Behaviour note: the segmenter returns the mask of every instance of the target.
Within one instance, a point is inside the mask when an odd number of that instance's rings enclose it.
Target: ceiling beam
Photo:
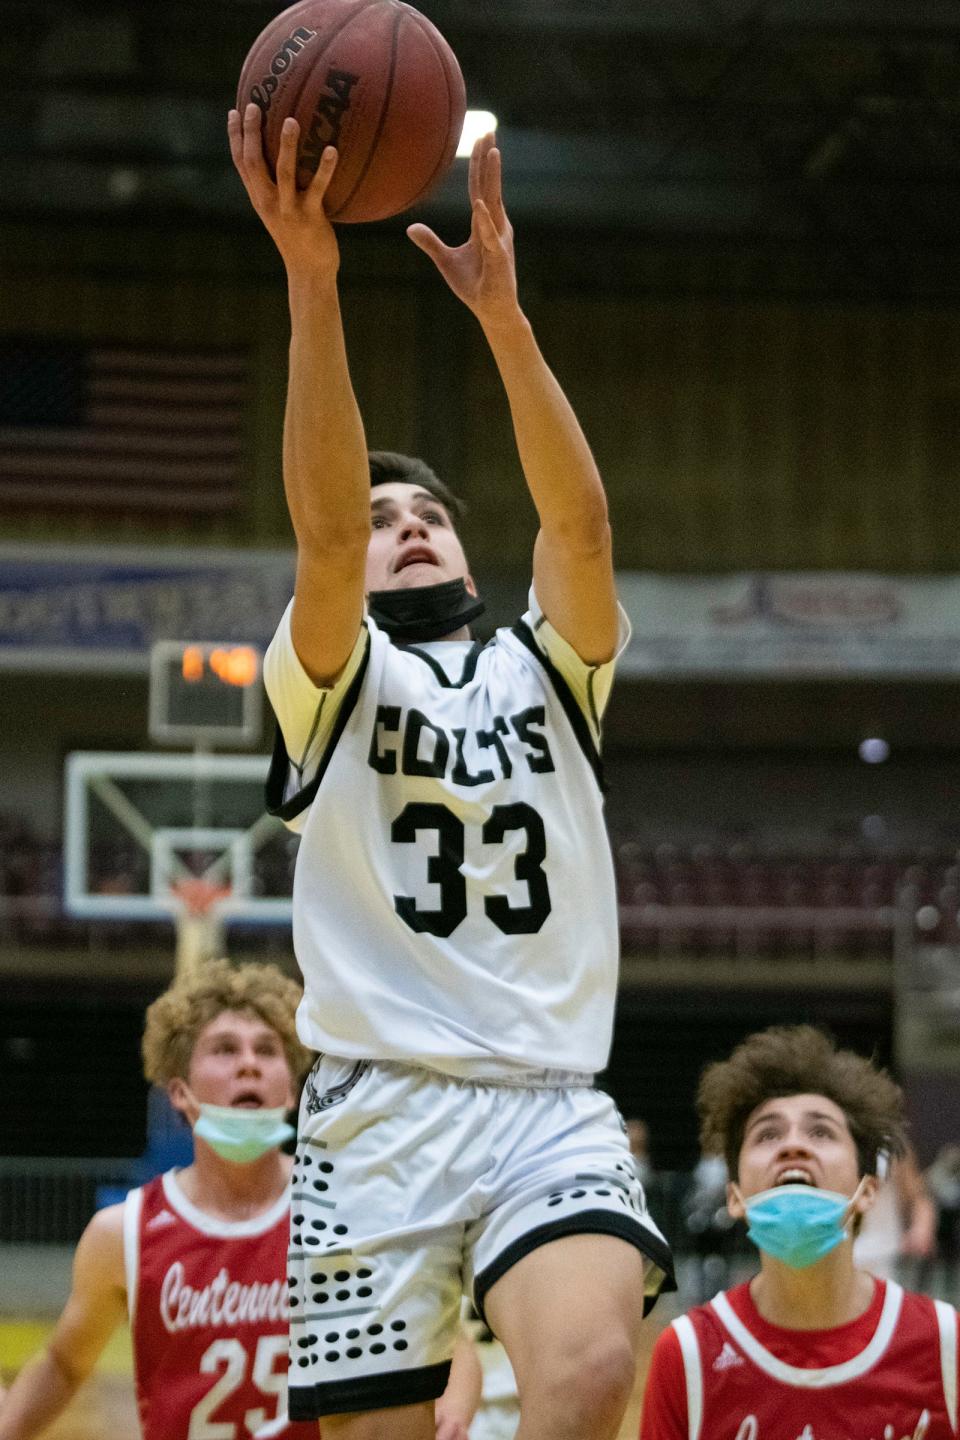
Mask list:
[[[955,0],[826,0],[641,0],[499,0],[433,0],[429,13],[442,30],[445,24],[467,32],[557,31],[598,32],[631,35],[705,35],[750,24],[762,25],[767,30],[830,35],[851,33],[898,36],[960,36],[960,8]]]
[[[507,33],[530,31],[605,33],[629,35],[708,35],[749,24],[758,24],[769,30],[805,33],[935,37],[960,35],[960,7],[957,0],[419,0],[419,6],[437,25],[467,32]],[[219,15],[235,20],[239,11],[249,16],[251,26],[274,19],[278,11],[274,0],[167,0],[163,8],[166,26],[201,19],[207,24]],[[142,0],[85,0],[84,17],[142,16]],[[69,20],[76,7],[65,0],[30,0],[29,20]],[[0,17],[24,22],[24,0],[0,0]]]

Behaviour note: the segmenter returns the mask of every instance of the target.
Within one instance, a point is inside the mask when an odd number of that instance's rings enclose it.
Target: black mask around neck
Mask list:
[[[393,640],[402,643],[416,643],[438,639],[450,634],[468,624],[484,612],[485,606],[483,600],[468,591],[462,577],[438,584],[399,590],[371,591],[367,597],[369,613],[379,627]]]

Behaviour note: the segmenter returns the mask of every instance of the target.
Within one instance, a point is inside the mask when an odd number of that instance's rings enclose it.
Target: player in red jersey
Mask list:
[[[294,1133],[284,1117],[295,1102],[296,1085],[312,1058],[297,1040],[294,1017],[301,989],[272,965],[209,963],[195,979],[168,990],[149,1008],[143,1046],[146,1078],[165,1085],[170,1099],[195,1130],[195,1162],[181,1171],[168,1171],[92,1217],[76,1250],[72,1292],[45,1351],[21,1372],[0,1405],[0,1440],[30,1440],[55,1419],[92,1370],[113,1331],[129,1316],[133,1345],[136,1391],[143,1440],[316,1440],[316,1424],[289,1422],[286,1405],[288,1318],[286,1272],[292,1160],[278,1148]],[[469,1355],[438,1406],[438,1440],[465,1440],[468,1415],[458,1411],[457,1385],[470,1392]],[[314,1173],[300,1177],[303,1184],[323,1184],[320,1156]],[[316,1274],[316,1285],[338,1285],[337,1276]],[[350,1319],[343,1319],[342,1343],[349,1344]]]
[[[762,1257],[758,1275],[672,1322],[656,1343],[644,1400],[641,1440],[956,1440],[958,1433],[957,1313],[951,1305],[908,1292],[853,1265],[853,1238],[877,1191],[877,1155],[903,1153],[902,1093],[890,1078],[862,1056],[839,1050],[824,1033],[810,1026],[778,1027],[748,1037],[727,1061],[707,1067],[699,1089],[704,1150],[724,1153],[731,1178],[727,1206],[734,1217],[745,1220]]]

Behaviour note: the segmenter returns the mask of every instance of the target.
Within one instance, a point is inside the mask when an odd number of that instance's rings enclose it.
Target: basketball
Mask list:
[[[465,115],[465,87],[458,62],[447,42],[429,20],[401,0],[300,0],[269,22],[251,47],[240,75],[236,105],[241,114],[251,101],[262,110],[264,154],[274,173],[283,121],[291,115],[299,122],[297,186],[306,189],[328,144],[336,147],[339,160],[324,203],[331,221],[362,222],[384,219],[409,208],[437,184],[453,161]]]

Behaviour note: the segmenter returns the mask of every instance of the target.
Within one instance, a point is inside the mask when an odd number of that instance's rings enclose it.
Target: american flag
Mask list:
[[[143,515],[227,514],[239,504],[243,415],[247,392],[247,358],[242,350],[94,344],[32,338],[0,339],[0,509],[120,512]]]

